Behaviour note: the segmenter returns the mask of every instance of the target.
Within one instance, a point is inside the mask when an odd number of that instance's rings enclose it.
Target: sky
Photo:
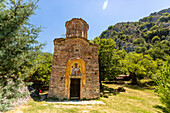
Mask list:
[[[65,22],[70,20],[73,18],[81,18],[85,20],[89,25],[88,36],[88,40],[92,40],[96,37],[98,36],[111,25],[113,25],[119,22],[128,22],[126,21],[133,22],[137,21],[140,19],[147,16],[151,13],[157,12],[163,9],[170,8],[170,0],[40,0],[38,4],[39,8],[35,10],[36,15],[34,15],[30,18],[30,22],[35,25],[40,26],[42,26],[42,32],[40,32],[39,36],[38,41],[42,43],[45,43],[46,45],[43,50],[43,52],[46,52],[53,53],[54,49],[54,46],[53,41],[55,38],[59,38],[63,37],[62,34],[66,34]]]

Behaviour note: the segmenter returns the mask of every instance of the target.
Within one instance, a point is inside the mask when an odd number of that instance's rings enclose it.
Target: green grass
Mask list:
[[[26,105],[20,106],[14,110],[7,113],[10,113],[56,113],[159,113],[157,112],[161,113],[161,110],[158,109],[153,106],[155,106],[159,105],[162,106],[161,101],[160,103],[159,98],[153,90],[148,88],[144,88],[139,86],[123,85],[109,84],[104,84],[105,88],[108,88],[104,90],[109,90],[113,89],[114,90],[118,88],[119,87],[123,87],[127,90],[125,92],[115,93],[107,93],[108,97],[108,98],[101,97],[99,100],[100,100],[107,104],[105,105],[70,105],[56,104],[52,104],[44,102],[37,102],[32,100],[27,103]]]

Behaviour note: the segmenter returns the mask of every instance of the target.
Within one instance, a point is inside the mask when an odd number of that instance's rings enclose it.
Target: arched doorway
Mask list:
[[[66,93],[65,94],[67,95],[68,99],[82,99],[82,95],[83,87],[85,90],[86,76],[86,65],[84,61],[82,59],[78,58],[73,58],[75,59],[71,58],[73,59],[68,60],[67,64],[66,75],[65,87],[66,91],[65,91]]]

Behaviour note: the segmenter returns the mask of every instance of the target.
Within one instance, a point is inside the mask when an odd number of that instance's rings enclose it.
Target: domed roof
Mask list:
[[[87,32],[89,28],[89,25],[86,23],[87,22],[80,18],[74,18],[71,20],[66,22],[65,26],[67,31],[66,32],[66,36],[67,38],[72,37],[83,37],[87,39]]]

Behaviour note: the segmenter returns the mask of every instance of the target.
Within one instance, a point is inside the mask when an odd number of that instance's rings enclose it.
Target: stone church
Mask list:
[[[65,26],[66,28],[66,38],[58,38],[54,39],[54,50],[52,68],[50,80],[50,84],[49,88],[48,97],[54,97],[60,99],[58,100],[67,99],[81,99],[92,99],[99,98],[100,96],[99,74],[98,53],[98,45],[95,45],[89,42],[87,32],[89,28],[89,26],[83,19],[79,18],[74,18],[71,20],[66,22]]]

